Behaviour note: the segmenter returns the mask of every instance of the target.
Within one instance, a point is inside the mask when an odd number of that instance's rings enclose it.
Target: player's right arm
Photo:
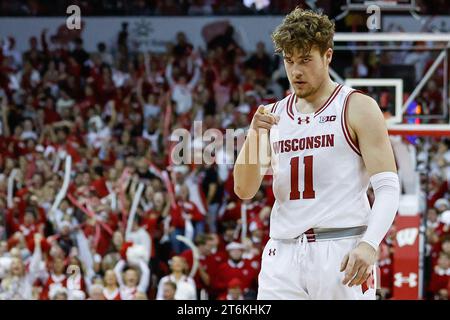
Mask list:
[[[237,158],[233,173],[234,177],[234,191],[239,198],[244,199],[252,199],[257,192],[261,184],[262,180],[270,162],[270,150],[269,137],[268,133],[272,126],[278,122],[278,119],[267,111],[272,105],[266,107],[260,106],[253,117],[247,137],[241,150]]]

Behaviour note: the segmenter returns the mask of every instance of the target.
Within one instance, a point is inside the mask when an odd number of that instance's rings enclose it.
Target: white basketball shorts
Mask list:
[[[376,300],[376,291],[373,285],[368,288],[364,285],[350,287],[342,284],[345,275],[340,270],[341,263],[345,255],[355,248],[361,236],[357,237],[310,242],[303,238],[296,240],[280,240],[270,239],[266,245],[262,257],[262,265],[258,280],[259,284],[257,300]]]

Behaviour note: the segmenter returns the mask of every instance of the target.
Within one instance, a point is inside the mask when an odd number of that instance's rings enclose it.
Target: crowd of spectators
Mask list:
[[[17,0],[19,1],[3,2],[0,5],[0,10],[3,15],[26,16],[65,15],[66,8],[70,5],[78,5],[84,14],[90,16],[96,16],[113,15],[117,16],[124,15],[128,16],[133,15],[228,15],[280,14],[284,14],[289,13],[290,9],[298,5],[298,1],[291,0],[275,1],[256,1],[248,0],[240,1],[228,0],[224,1],[212,0],[109,0],[94,0],[88,1],[84,0],[66,1],[62,0],[57,2],[46,0]]]
[[[441,139],[421,139],[418,150],[418,167],[422,172],[420,177],[423,195],[426,205],[426,229],[425,234],[427,242],[424,250],[425,258],[425,280],[427,284],[425,291],[425,297],[431,299],[448,300],[450,287],[450,201],[449,185],[450,177],[450,139],[448,137]]]
[[[415,139],[417,151],[417,169],[420,174],[420,190],[421,216],[424,220],[425,232],[424,261],[424,287],[423,298],[434,300],[448,300],[450,287],[450,204],[449,199],[450,163],[450,142],[449,138],[433,137]],[[396,229],[394,225],[380,246],[379,264],[381,273],[381,295],[388,297],[392,294],[394,282],[392,276],[392,270],[395,251],[394,246]]]
[[[206,53],[195,50],[182,32],[164,54],[129,52],[126,37],[118,36],[116,55],[112,55],[104,43],[98,45],[98,52],[86,52],[81,38],[74,39],[73,49],[49,42],[44,31],[39,39],[30,38],[30,49],[22,53],[15,51],[13,37],[2,44],[1,65],[1,145],[0,208],[1,212],[0,297],[4,299],[79,299],[104,297],[108,299],[167,299],[171,297],[193,299],[255,298],[256,283],[262,246],[267,238],[268,215],[273,199],[269,179],[253,201],[240,201],[233,192],[232,165],[226,163],[174,165],[170,156],[172,132],[177,128],[192,129],[193,120],[203,120],[200,136],[209,128],[217,128],[224,132],[226,128],[245,129],[257,104],[271,102],[286,89],[272,72],[280,67],[260,42],[256,52],[246,55],[236,43],[224,37],[210,44]],[[230,156],[220,149],[215,156],[235,157],[237,145]],[[247,213],[247,224],[239,221],[244,206]],[[66,190],[65,197],[56,203],[61,190]],[[206,142],[192,141],[201,150]],[[66,175],[69,156],[71,160],[71,171]],[[132,215],[134,199],[139,199]],[[186,236],[182,242],[177,236]]]
[[[262,250],[268,238],[269,214],[274,201],[270,175],[265,178],[261,188],[252,200],[241,201],[233,192],[232,164],[221,159],[234,159],[238,150],[219,149],[214,155],[215,163],[175,164],[170,156],[174,143],[171,134],[176,128],[192,132],[194,120],[202,120],[200,137],[209,129],[245,131],[257,106],[273,102],[284,96],[288,87],[280,57],[267,53],[263,43],[259,43],[253,52],[246,52],[227,34],[208,43],[206,51],[193,47],[182,31],[164,53],[131,52],[125,35],[119,34],[114,52],[101,42],[96,52],[86,52],[81,38],[73,39],[73,48],[49,41],[44,31],[39,39],[31,38],[27,52],[15,51],[13,38],[5,39],[0,52],[1,121],[0,152],[0,299],[123,299],[255,299]],[[447,184],[449,163],[448,140],[417,141],[421,158],[432,157],[432,176],[423,178],[422,185],[428,187],[428,216],[429,298],[443,298],[448,295],[449,261],[448,220],[443,219],[449,209]],[[380,266],[382,270],[382,298],[392,296],[392,257],[396,231],[393,227],[380,248]],[[192,154],[203,151],[208,141],[193,137]],[[353,68],[363,62],[355,55]]]
[[[292,0],[185,0],[69,0],[52,1],[48,0],[17,0],[0,2],[0,15],[11,16],[60,16],[66,14],[66,8],[71,5],[78,5],[86,16],[99,16],[112,15],[116,16],[167,15],[272,15],[281,15],[289,13],[296,6],[313,9],[320,8],[331,17],[336,17],[342,12],[342,8],[347,4],[348,0],[337,0],[333,1],[325,0],[298,1]],[[441,15],[450,13],[450,9],[445,0],[415,0],[419,15]],[[357,4],[363,4],[364,0],[352,0]],[[404,4],[409,2],[404,0],[399,0],[399,3]],[[409,14],[408,10],[403,14]],[[396,14],[402,13],[396,10]]]

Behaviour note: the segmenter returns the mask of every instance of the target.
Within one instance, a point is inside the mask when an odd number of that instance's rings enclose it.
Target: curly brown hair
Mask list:
[[[317,47],[322,55],[323,55],[328,48],[333,48],[333,41],[335,26],[333,22],[325,15],[309,10],[303,10],[299,6],[285,17],[283,21],[272,34],[272,38],[275,48],[275,52],[280,53],[284,52],[285,54],[292,55],[297,49],[303,54],[308,54],[314,45]]]

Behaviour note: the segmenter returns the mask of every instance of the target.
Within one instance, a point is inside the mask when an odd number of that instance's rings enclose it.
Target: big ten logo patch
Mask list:
[[[320,116],[319,119],[319,123],[332,122],[336,120],[336,116],[334,115],[330,115],[332,116]]]

